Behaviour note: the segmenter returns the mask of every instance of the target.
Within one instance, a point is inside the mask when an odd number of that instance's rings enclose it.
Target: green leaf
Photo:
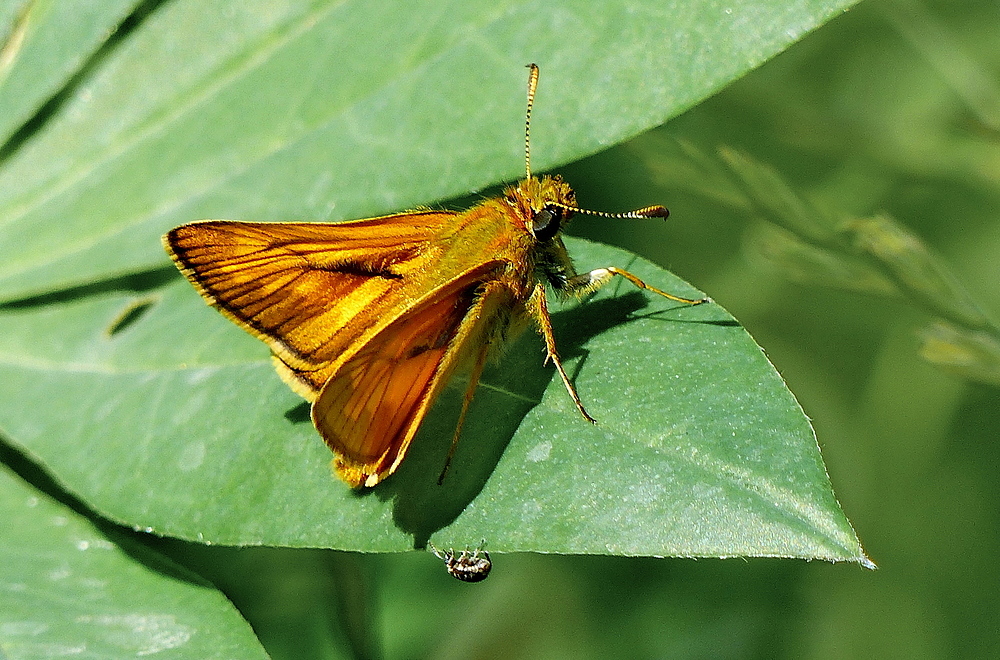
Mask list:
[[[6,658],[80,657],[125,658],[149,655],[166,658],[267,658],[248,625],[218,590],[108,525],[96,526],[81,514],[36,490],[4,466],[0,468],[0,555],[0,655]]]
[[[810,426],[778,375],[745,331],[717,305],[686,306],[640,293],[624,282],[553,314],[560,350],[597,427],[583,421],[553,370],[544,366],[541,339],[527,332],[484,377],[444,486],[437,486],[461,394],[461,384],[447,391],[396,475],[373,491],[359,496],[329,473],[330,453],[315,433],[304,405],[275,375],[264,346],[211,310],[179,276],[155,296],[143,316],[121,328],[116,320],[135,305],[135,296],[106,288],[84,291],[67,300],[44,299],[5,310],[0,345],[0,414],[5,430],[73,491],[110,517],[163,534],[213,543],[307,546],[386,551],[420,546],[432,535],[439,546],[462,545],[486,536],[493,550],[670,555],[769,555],[864,560],[856,539],[834,498]],[[699,294],[672,275],[622,251],[578,240],[567,243],[581,266],[622,265],[658,286],[687,297]]]
[[[157,239],[169,227],[199,218],[328,220],[359,217],[450,197],[520,174],[525,64],[536,61],[543,69],[534,123],[535,166],[539,170],[584,156],[664,122],[782,49],[853,2],[846,0],[663,3],[657,0],[586,3],[545,0],[515,3],[480,0],[444,5],[430,0],[390,3],[262,0],[238,3],[181,1],[162,4],[93,70],[51,118],[0,169],[0,299],[10,299],[162,265]]]
[[[9,8],[18,10],[0,18],[0,33],[6,37],[0,56],[0,144],[6,141],[77,73],[94,51],[98,49],[132,9],[133,0],[105,0],[101,2],[86,0],[37,0],[30,2],[10,3]]]
[[[538,338],[529,332],[485,375],[445,487],[436,486],[461,396],[460,384],[445,393],[396,476],[366,495],[354,494],[328,472],[329,453],[310,425],[306,408],[274,374],[265,348],[204,305],[164,258],[158,236],[173,225],[205,217],[274,220],[351,218],[422,204],[520,175],[526,62],[538,61],[543,71],[532,124],[535,169],[581,157],[664,121],[771,56],[851,2],[657,3],[653,2],[399,3],[199,3],[179,1],[161,4],[86,76],[69,99],[0,166],[0,298],[0,426],[10,439],[95,509],[128,525],[212,543],[319,546],[375,552],[420,547],[431,535],[439,546],[464,546],[486,536],[492,550],[671,555],[771,555],[867,561],[830,488],[810,427],[788,390],[750,337],[718,306],[682,307],[619,285],[553,316],[561,351],[598,426],[585,423],[548,367]],[[612,248],[574,241],[569,244],[582,267],[627,266],[656,286],[682,294],[692,290],[665,271]]]

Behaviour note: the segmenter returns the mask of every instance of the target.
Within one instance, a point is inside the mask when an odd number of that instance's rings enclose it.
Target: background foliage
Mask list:
[[[669,225],[610,223],[579,218],[573,232],[618,244],[672,268],[733,311],[766,349],[815,423],[838,494],[881,570],[763,560],[735,562],[502,555],[490,580],[474,590],[446,578],[437,563],[421,553],[375,557],[304,550],[209,548],[164,539],[156,548],[208,578],[230,596],[274,657],[338,657],[347,647],[364,656],[380,646],[387,656],[642,657],[646,656],[985,657],[997,646],[996,568],[996,388],[946,375],[917,355],[969,354],[970,337],[982,339],[977,368],[989,381],[990,323],[975,314],[996,309],[997,193],[997,13],[992,3],[869,2],[831,23],[728,89],[662,128],[562,169],[589,208],[627,208],[664,200],[674,213]],[[891,230],[827,240],[839,222],[888,214],[930,243],[930,261],[920,260],[918,247],[874,262],[856,238],[873,235],[886,246]],[[942,276],[938,294],[960,280],[970,292],[957,294],[958,320],[900,284],[899,265],[928,265],[937,274],[945,263],[958,277]],[[584,125],[587,152],[638,129]],[[571,157],[576,148],[538,138],[539,167]],[[494,179],[466,180],[437,171],[458,192]],[[576,85],[605,89],[608,82],[583,61],[588,76]],[[943,317],[965,335],[926,334]],[[71,268],[49,275],[51,283],[68,283],[81,272]],[[507,145],[504,132],[475,139],[470,144]],[[558,111],[584,120],[595,113],[557,103]],[[408,199],[376,194],[376,203],[406,205]],[[760,204],[784,190],[782,210]],[[691,90],[681,75],[672,76],[668,87]],[[643,50],[621,48],[623,61],[642,56]],[[458,130],[452,141],[468,148],[466,131]],[[274,208],[286,212],[287,202],[277,195]]]

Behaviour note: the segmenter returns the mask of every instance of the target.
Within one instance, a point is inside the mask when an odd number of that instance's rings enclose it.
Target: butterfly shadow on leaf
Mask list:
[[[552,366],[544,364],[544,346],[538,333],[528,329],[487,367],[471,404],[453,460],[440,485],[437,481],[444,467],[467,380],[461,373],[442,394],[415,438],[407,456],[396,473],[373,489],[358,491],[359,496],[373,496],[393,501],[395,523],[403,531],[414,536],[414,548],[423,549],[432,534],[452,523],[481,492],[523,420],[540,401],[547,386],[563,389]],[[638,291],[620,296],[589,301],[552,314],[552,319],[559,351],[566,362],[572,362],[571,377],[582,368],[588,352],[585,346],[590,339],[635,317],[637,311],[647,306],[649,300]],[[568,424],[587,425],[586,421],[575,412],[567,420]],[[580,392],[586,403],[588,392]]]

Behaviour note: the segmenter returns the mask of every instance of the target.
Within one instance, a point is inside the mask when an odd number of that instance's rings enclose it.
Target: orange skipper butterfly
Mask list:
[[[538,67],[531,63],[525,128],[526,178],[464,212],[423,210],[339,223],[267,223],[209,220],[178,226],[163,237],[165,249],[201,295],[224,315],[269,345],[277,371],[293,390],[310,401],[314,425],[333,452],[336,474],[353,487],[372,487],[397,470],[429,409],[457,369],[470,369],[469,380],[442,478],[454,452],[469,405],[492,346],[501,345],[528,325],[534,325],[544,339],[547,354],[583,417],[592,422],[559,358],[546,300],[546,286],[562,294],[581,296],[596,290],[617,275],[642,288],[675,301],[695,305],[708,299],[683,299],[650,286],[629,272],[611,266],[577,274],[559,233],[575,212],[614,218],[667,217],[664,206],[652,206],[619,215],[578,209],[573,191],[559,176],[532,176],[530,165],[530,116],[538,78]]]

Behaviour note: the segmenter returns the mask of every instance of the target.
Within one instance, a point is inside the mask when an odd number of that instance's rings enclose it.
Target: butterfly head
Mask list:
[[[540,242],[547,242],[556,237],[572,216],[576,206],[575,194],[568,184],[559,176],[544,176],[539,178],[533,176],[523,180],[518,184],[508,189],[505,194],[506,200],[518,211],[518,216],[524,219],[526,229]]]

